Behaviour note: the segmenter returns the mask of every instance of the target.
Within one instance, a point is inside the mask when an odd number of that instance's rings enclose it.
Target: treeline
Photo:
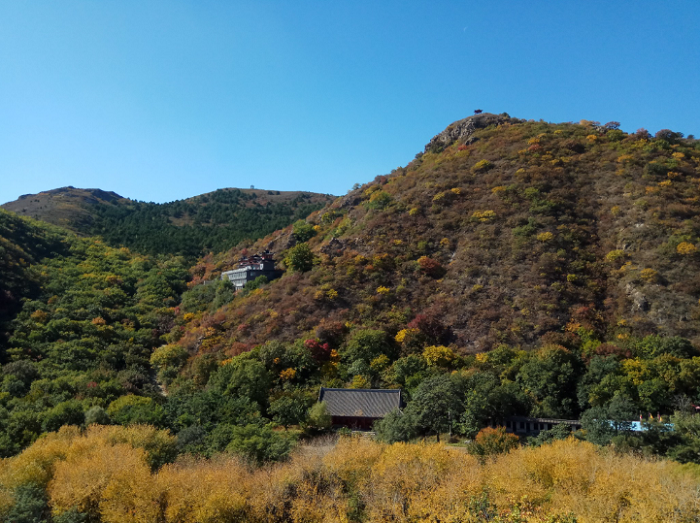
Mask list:
[[[451,435],[458,440],[470,440],[491,423],[504,424],[509,416],[581,419],[584,429],[575,436],[600,445],[608,445],[700,464],[700,418],[694,411],[700,388],[700,355],[686,339],[652,336],[630,339],[616,345],[595,339],[590,332],[579,330],[579,344],[570,347],[548,344],[528,352],[503,345],[481,355],[461,356],[445,345],[415,345],[421,329],[416,328],[411,342],[406,334],[396,335],[400,342],[380,330],[360,329],[344,332],[345,326],[329,324],[316,332],[319,337],[287,344],[272,341],[232,358],[207,352],[207,346],[199,339],[201,353],[193,359],[183,346],[173,343],[157,349],[151,359],[170,393],[162,408],[155,403],[128,421],[135,423],[152,423],[177,432],[183,449],[208,456],[225,448],[243,450],[237,442],[243,435],[288,449],[289,439],[281,440],[282,433],[269,432],[270,424],[301,427],[307,432],[324,428],[322,406],[314,403],[320,386],[360,388],[402,388],[407,404],[402,413],[394,412],[375,426],[379,438],[392,442]],[[563,426],[542,433],[534,444],[568,437],[571,433]],[[284,457],[284,452],[263,455],[245,451],[260,461]],[[631,421],[643,421],[643,431],[633,431]],[[214,331],[223,326],[204,317]]]
[[[160,204],[136,202],[125,205],[101,205],[94,208],[96,215],[90,233],[101,236],[109,244],[115,246],[126,246],[138,252],[153,254],[173,254],[195,258],[209,252],[221,252],[229,249],[244,240],[256,240],[284,227],[320,208],[332,198],[302,193],[288,201],[271,201],[252,193],[235,190],[218,190],[212,193],[186,200]]]
[[[189,459],[168,463],[176,442],[169,434],[144,427],[118,428],[93,425],[84,432],[70,426],[42,438],[21,454],[0,463],[0,512],[5,521],[43,521],[55,523],[102,522],[224,523],[231,522],[374,522],[459,521],[515,523],[562,523],[616,521],[690,522],[699,519],[698,468],[608,451],[571,439],[535,448],[521,448],[486,460],[444,445],[412,444],[385,445],[362,438],[342,438],[299,447],[288,462],[258,469],[235,457],[222,454],[210,460]]]

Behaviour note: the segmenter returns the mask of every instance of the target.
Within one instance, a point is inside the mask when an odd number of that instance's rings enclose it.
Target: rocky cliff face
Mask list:
[[[483,129],[492,125],[500,125],[506,123],[516,123],[522,121],[514,118],[511,118],[505,113],[498,115],[487,113],[480,113],[460,120],[453,123],[440,133],[433,137],[425,147],[425,152],[438,151],[451,144],[457,142],[461,144],[470,144],[474,139],[474,134],[477,129]]]

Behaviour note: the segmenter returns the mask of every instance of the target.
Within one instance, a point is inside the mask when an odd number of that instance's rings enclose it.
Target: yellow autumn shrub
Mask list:
[[[456,357],[454,353],[450,348],[443,346],[429,346],[424,349],[423,356],[428,366],[437,366],[444,367],[449,365]]]
[[[225,453],[208,460],[186,457],[153,471],[143,444],[159,432],[151,428],[98,427],[82,432],[72,427],[47,435],[17,456],[0,461],[0,510],[6,511],[13,502],[13,488],[29,483],[48,485],[48,502],[54,516],[76,507],[92,520],[107,523],[259,523],[268,522],[321,523],[363,521],[375,523],[462,522],[491,521],[533,523],[576,521],[580,523],[687,522],[700,519],[700,483],[696,466],[622,453],[571,438],[536,447],[523,446],[488,458],[476,458],[461,447],[424,443],[382,444],[365,437],[344,437],[312,441],[297,448],[288,461],[257,468]]]
[[[683,255],[687,255],[694,254],[697,250],[694,244],[689,242],[685,241],[677,245],[676,249],[677,253]]]

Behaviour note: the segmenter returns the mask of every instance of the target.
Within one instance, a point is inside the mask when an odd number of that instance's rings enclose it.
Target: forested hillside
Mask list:
[[[0,357],[0,455],[11,455],[30,443],[42,432],[57,430],[61,425],[98,421],[112,401],[128,394],[158,395],[157,386],[153,383],[149,360],[153,348],[161,344],[159,337],[170,330],[180,294],[185,289],[186,269],[181,259],[169,257],[160,259],[134,254],[125,248],[114,249],[95,238],[79,238],[70,233],[1,211],[0,226],[2,233],[3,351]]]
[[[700,142],[671,131],[623,133],[616,124],[523,122],[506,116],[482,115],[455,123],[437,137],[411,163],[350,193],[302,222],[245,247],[250,252],[268,247],[280,251],[288,270],[283,278],[249,291],[222,305],[211,286],[191,288],[186,294],[168,340],[190,357],[167,369],[174,390],[191,380],[206,384],[215,362],[256,360],[272,378],[270,393],[314,386],[402,387],[412,394],[441,386],[445,397],[455,397],[455,409],[467,412],[462,429],[468,433],[492,419],[516,413],[577,419],[593,408],[620,408],[633,418],[650,413],[669,413],[698,401],[698,344],[700,331],[698,269]],[[207,257],[192,269],[195,284],[233,266],[240,249]],[[455,370],[452,381],[425,381]],[[471,407],[465,396],[469,390],[480,391]],[[184,364],[180,377],[173,380],[175,370]]]
[[[679,514],[696,517],[692,485],[697,484],[697,468],[610,453],[573,439],[564,424],[525,441],[488,426],[512,415],[580,419],[582,427],[573,437],[623,452],[665,457],[683,463],[700,463],[700,280],[700,141],[671,131],[623,133],[615,122],[543,123],[483,113],[452,124],[409,163],[257,241],[248,238],[229,250],[203,256],[194,266],[171,254],[150,255],[108,246],[100,237],[85,238],[7,213],[0,213],[5,326],[9,335],[0,370],[0,450],[6,457],[33,446],[0,465],[0,512],[10,519],[21,512],[60,521],[121,521],[122,514],[167,521],[295,521],[321,501],[326,509],[307,519],[322,521],[328,511],[347,521],[469,520],[575,522],[608,518],[669,521]],[[374,425],[378,439],[389,443],[441,437],[464,448],[356,445],[343,440],[334,451],[294,447],[331,429],[325,404],[315,402],[320,387],[401,388],[408,405]],[[137,205],[124,216],[119,205],[99,217],[122,226],[109,241],[166,233],[171,227],[227,230],[231,202],[259,212],[251,196],[221,190],[193,209],[181,202],[158,208]],[[217,277],[240,257],[266,249],[274,250],[285,275],[271,282],[258,278],[239,293]],[[398,479],[426,477],[390,507],[372,492],[378,485],[393,497]],[[511,476],[498,479],[492,458],[533,488],[513,489]],[[467,469],[475,474],[467,489],[450,498],[455,478]],[[647,487],[666,496],[656,509],[634,493]],[[577,470],[592,462],[601,474],[576,484]],[[281,503],[268,513],[256,496],[263,489]],[[92,424],[125,426],[63,430],[36,441],[40,434]],[[203,485],[227,485],[216,495],[200,494]],[[261,469],[250,466],[288,459],[291,464]],[[633,431],[630,422],[642,416],[644,431]],[[548,460],[562,460],[562,468],[547,468]],[[199,461],[176,457],[189,454],[213,460]],[[141,222],[161,224],[138,232]],[[177,252],[186,241],[173,236]],[[234,487],[226,470],[236,470]],[[513,450],[522,444],[544,448]],[[101,480],[82,481],[88,472]]]
[[[24,219],[0,209],[0,287],[0,354],[5,355],[6,332],[8,328],[7,322],[12,319],[20,308],[22,298],[38,296],[40,287],[39,276],[31,265],[47,256],[66,253],[68,248],[65,240],[68,235],[60,229],[48,227]]]
[[[49,222],[85,235],[99,235],[112,247],[125,246],[138,252],[149,254],[174,254],[195,258],[209,252],[219,252],[229,249],[246,239],[254,240],[280,229],[333,201],[333,196],[303,192],[286,192],[251,189],[223,189],[184,200],[160,204],[132,201],[116,194],[94,189],[80,189],[67,187],[26,196],[2,206],[21,215]]]

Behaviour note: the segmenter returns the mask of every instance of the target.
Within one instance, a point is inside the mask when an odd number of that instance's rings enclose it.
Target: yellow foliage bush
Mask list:
[[[41,310],[37,310],[30,315],[30,318],[38,323],[45,323],[48,319],[48,314],[45,312]],[[93,324],[95,324],[95,320],[93,320]],[[104,321],[101,317],[100,319],[104,322]],[[104,325],[104,323],[101,324]]]
[[[387,295],[391,292],[390,289],[384,286],[379,286],[376,290],[377,294],[383,295]]]
[[[496,213],[492,210],[485,210],[483,211],[475,211],[472,215],[472,219],[481,222],[489,222],[495,219]]]
[[[380,188],[378,185],[374,185],[368,188],[363,192],[364,196],[369,197],[375,192],[380,190]]]
[[[445,367],[449,365],[456,357],[453,351],[447,347],[443,346],[429,346],[424,349],[423,356],[429,366],[436,366]]]
[[[394,523],[491,521],[533,523],[576,520],[580,523],[612,521],[621,523],[697,521],[700,516],[700,497],[696,467],[614,452],[571,438],[536,447],[523,446],[482,460],[446,444],[382,444],[366,438],[341,438],[336,442],[309,443],[298,448],[287,462],[256,468],[225,454],[209,460],[186,458],[152,472],[143,448],[130,441],[139,430],[147,438],[145,427],[130,432],[122,427],[102,427],[81,432],[74,428],[47,435],[17,456],[0,462],[0,511],[12,505],[12,488],[37,481],[48,486],[48,501],[54,516],[74,507],[87,514],[90,520],[106,523],[259,523],[268,522],[323,523],[356,521],[358,501],[362,507],[362,522]]]
[[[694,244],[689,242],[685,241],[677,245],[676,249],[677,253],[683,255],[687,255],[694,254],[697,250]]]
[[[470,170],[474,173],[487,171],[493,167],[493,165],[489,160],[483,159],[476,163]]]
[[[360,375],[355,375],[351,383],[351,388],[356,389],[371,389],[371,383],[369,379],[364,376]]]
[[[537,234],[536,238],[538,239],[536,240],[543,242],[547,242],[551,241],[554,237],[554,234],[551,232],[543,232],[538,234]]]
[[[187,351],[181,346],[174,344],[168,344],[155,349],[150,358],[151,364],[159,368],[173,367],[178,368],[185,363],[189,355]]]
[[[645,282],[650,283],[656,283],[659,279],[659,273],[655,270],[650,268],[646,268],[640,271],[640,276]]]
[[[293,379],[296,375],[296,370],[292,368],[288,368],[281,371],[279,376],[282,381],[288,381]]]
[[[370,368],[375,371],[381,371],[385,369],[391,365],[391,361],[387,356],[383,354],[373,359],[370,363]]]
[[[433,202],[437,203],[441,201],[445,198],[446,194],[445,192],[439,192],[441,193],[437,193],[433,198]]]
[[[614,250],[609,252],[606,256],[606,260],[610,262],[613,262],[621,258],[624,258],[626,255],[625,251],[621,250]]]
[[[633,156],[631,155],[625,154],[618,156],[617,161],[619,163],[623,163],[623,164],[631,162],[633,160]]]
[[[399,343],[403,343],[407,337],[419,333],[419,329],[402,329],[397,333],[395,337],[395,341]]]

